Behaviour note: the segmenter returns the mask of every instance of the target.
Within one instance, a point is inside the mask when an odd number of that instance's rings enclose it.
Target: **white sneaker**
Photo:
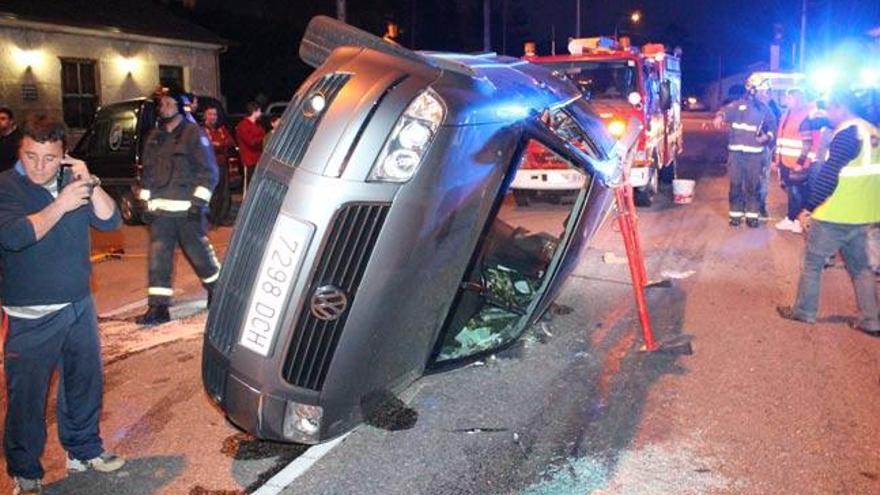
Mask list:
[[[800,225],[798,220],[791,221],[787,216],[780,221],[775,224],[775,229],[782,231],[794,231],[795,225],[800,230]]]
[[[792,233],[798,234],[802,234],[803,232],[803,228],[800,222],[797,219],[792,222],[793,224],[792,228],[790,229]]]
[[[90,469],[103,473],[107,473],[115,471],[122,467],[126,462],[124,458],[105,451],[99,456],[89,460],[80,460],[72,458],[68,453],[67,466],[68,472],[84,472]]]
[[[15,476],[13,479],[13,488],[12,495],[43,495],[43,490],[41,480],[37,479],[29,479]]]

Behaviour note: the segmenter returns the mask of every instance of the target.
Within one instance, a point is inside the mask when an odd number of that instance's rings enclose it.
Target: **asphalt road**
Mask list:
[[[529,332],[519,344],[480,365],[422,378],[403,394],[418,418],[414,425],[384,424],[361,426],[283,491],[287,494],[759,494],[880,494],[880,341],[848,329],[844,321],[855,312],[851,287],[841,266],[825,273],[819,324],[810,327],[778,319],[773,306],[792,301],[804,238],[764,228],[731,230],[726,224],[726,181],[720,161],[723,136],[699,128],[704,119],[688,117],[687,154],[681,175],[698,179],[695,203],[680,207],[663,198],[639,214],[650,277],[676,277],[672,287],[648,292],[655,331],[664,339],[687,333],[693,338],[695,355],[642,354],[640,336],[622,246],[613,223],[606,224],[556,302],[574,309]],[[251,492],[306,450],[301,446],[258,442],[229,426],[202,391],[199,374],[201,331],[204,320],[197,283],[180,295],[187,318],[152,330],[136,328],[123,314],[103,322],[107,384],[102,429],[107,446],[130,458],[129,466],[114,475],[65,475],[50,410],[50,440],[45,457],[50,494],[234,494]],[[137,301],[143,275],[133,259],[99,264],[99,299],[122,303]],[[771,214],[783,212],[781,190],[771,188]],[[121,278],[117,284],[100,273],[104,269]],[[0,490],[8,490],[8,480],[1,479]]]

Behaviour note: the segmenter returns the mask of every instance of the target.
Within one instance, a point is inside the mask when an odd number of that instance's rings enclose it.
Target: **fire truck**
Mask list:
[[[677,160],[683,149],[683,136],[681,116],[681,81],[680,54],[668,52],[663,44],[651,43],[638,48],[630,46],[627,38],[621,38],[620,42],[605,37],[572,39],[568,47],[570,53],[563,55],[539,56],[527,47],[525,60],[548,67],[576,84],[595,111],[601,118],[612,136],[618,138],[626,134],[628,122],[635,118],[643,127],[638,142],[635,161],[629,179],[636,192],[637,204],[649,207],[661,181],[671,182],[674,177]],[[582,180],[561,164],[554,168],[554,161],[543,157],[537,157],[518,172],[512,186],[517,193],[517,202],[522,205],[538,192],[556,194],[579,188]]]

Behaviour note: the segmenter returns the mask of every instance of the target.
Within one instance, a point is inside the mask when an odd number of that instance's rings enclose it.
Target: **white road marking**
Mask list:
[[[279,472],[258,489],[251,495],[277,495],[305,473],[319,460],[343,442],[346,437],[357,430],[355,429],[329,442],[311,447]],[[418,381],[409,387],[401,394],[400,399],[408,405],[412,402],[425,385],[422,381]]]
[[[284,468],[253,493],[253,495],[276,495],[290,485],[298,478],[308,471],[315,463],[330,452],[336,447],[343,442],[346,437],[351,433],[349,432],[340,437],[329,442],[311,447]]]

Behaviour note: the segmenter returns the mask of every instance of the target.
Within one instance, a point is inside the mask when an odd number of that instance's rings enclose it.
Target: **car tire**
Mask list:
[[[127,225],[142,225],[143,223],[139,207],[139,203],[136,199],[133,192],[129,189],[124,189],[116,195],[116,200],[123,223]]]
[[[513,195],[515,202],[518,207],[527,207],[530,205],[530,201],[529,192],[525,190],[515,189],[513,191]]]
[[[226,225],[232,209],[232,196],[230,188],[230,184],[228,178],[224,178],[214,190],[209,207],[209,220],[213,226],[219,226]],[[224,166],[220,173],[228,173],[228,169]]]

